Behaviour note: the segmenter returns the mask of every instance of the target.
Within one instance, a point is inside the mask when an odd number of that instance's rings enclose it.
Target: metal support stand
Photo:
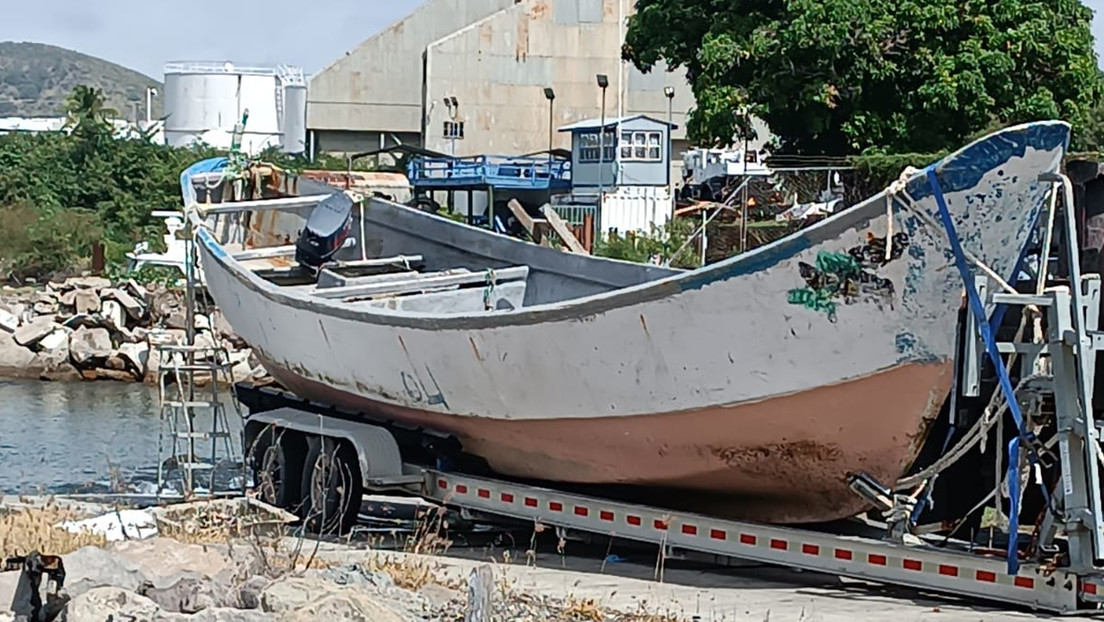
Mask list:
[[[1002,353],[1020,351],[1028,356],[1025,362],[1034,367],[1033,355],[1043,354],[1051,360],[1052,382],[1048,392],[1054,396],[1056,436],[1059,451],[1061,479],[1049,512],[1041,527],[1037,554],[1056,552],[1055,538],[1064,530],[1069,548],[1069,571],[1076,573],[1096,573],[1095,562],[1104,558],[1104,513],[1101,506],[1100,462],[1104,457],[1100,448],[1100,432],[1092,410],[1092,395],[1097,351],[1104,349],[1104,334],[1098,331],[1101,284],[1099,275],[1081,275],[1079,251],[1075,243],[1066,243],[1070,286],[1050,287],[1042,295],[993,293],[988,296],[988,308],[1000,304],[1045,309],[1047,320],[1046,346],[1043,351],[1020,344],[999,344]],[[1055,183],[1055,190],[1064,189],[1063,223],[1067,240],[1076,240],[1076,224],[1074,220],[1072,186],[1064,175],[1047,175],[1041,181]],[[981,360],[980,348],[966,347],[964,395],[976,395]],[[977,343],[977,323],[970,323],[971,333]],[[1021,465],[1013,465],[1015,475],[1022,477]]]

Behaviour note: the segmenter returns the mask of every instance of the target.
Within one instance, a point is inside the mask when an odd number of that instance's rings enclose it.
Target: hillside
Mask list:
[[[147,86],[161,87],[161,83],[149,77],[111,62],[70,50],[46,44],[8,41],[0,43],[0,117],[13,116],[57,116],[62,114],[65,98],[76,85],[83,84],[103,89],[106,97],[106,105],[116,110],[125,118],[133,118],[134,112],[132,102],[140,102],[139,115],[145,116],[145,94]],[[153,117],[159,118],[162,107],[158,97],[153,99]]]

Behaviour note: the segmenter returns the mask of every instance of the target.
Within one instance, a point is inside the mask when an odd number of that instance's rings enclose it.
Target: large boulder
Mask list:
[[[57,314],[59,310],[59,305],[56,300],[48,299],[44,299],[38,301],[33,304],[33,310],[35,314],[44,316]]]
[[[125,285],[125,291],[129,292],[140,303],[144,305],[148,304],[149,293],[146,288],[132,279],[129,279]]]
[[[34,345],[60,327],[54,320],[52,316],[38,317],[18,328],[13,334],[15,342],[22,346],[29,347]]]
[[[156,603],[145,597],[122,588],[107,586],[92,588],[72,597],[66,608],[65,619],[69,622],[104,622],[108,620],[126,620],[146,622],[154,620],[162,612]]]
[[[99,295],[94,290],[88,289],[79,289],[74,291],[73,296],[73,303],[76,313],[84,315],[98,313],[101,308],[101,303]]]
[[[251,577],[263,575],[269,570],[269,563],[262,552],[255,543],[240,539],[232,539],[228,543],[226,551],[228,564],[213,576],[215,580],[225,584],[237,585],[247,582]]]
[[[64,328],[59,328],[39,342],[39,351],[32,362],[31,367],[39,370],[39,379],[53,381],[76,381],[81,379],[79,372],[72,364],[70,360],[69,341],[69,330]]]
[[[101,296],[106,300],[113,300],[118,302],[127,315],[134,319],[141,319],[145,312],[144,306],[132,295],[123,289],[106,289],[101,292]]]
[[[89,289],[98,291],[111,285],[110,280],[102,277],[92,276],[85,276],[83,277],[72,277],[67,279],[61,285],[61,289]]]
[[[255,575],[244,582],[237,588],[234,606],[240,609],[260,609],[262,605],[262,597],[265,589],[271,584],[271,580],[263,576]]]
[[[17,571],[10,571],[8,572],[0,572],[0,613],[8,612],[15,594],[21,572]]]
[[[79,595],[94,588],[109,586],[133,592],[137,590],[147,582],[147,578],[135,564],[112,552],[95,546],[87,546],[65,556],[66,576],[65,586],[68,593],[74,599]]]
[[[141,377],[145,375],[148,365],[150,349],[148,343],[141,342],[139,343],[124,343],[120,345],[117,351],[117,355],[126,362],[127,366],[134,371]]]
[[[64,292],[58,295],[58,300],[61,306],[70,309],[74,309],[76,305],[77,290],[73,289]]]
[[[122,541],[112,544],[110,550],[121,558],[137,567],[149,581],[158,587],[166,587],[185,577],[214,577],[228,566],[228,558],[211,547],[195,544],[187,544],[163,537],[150,538]]]
[[[106,360],[112,353],[112,344],[109,331],[103,328],[94,328],[90,329],[82,326],[71,334],[69,348],[72,361],[77,367],[86,368],[91,367]]]
[[[121,304],[115,300],[104,300],[102,303],[101,315],[110,327],[116,330],[125,327],[125,315]]]
[[[171,329],[175,329],[182,330],[186,328],[187,324],[186,312],[183,310],[177,310],[169,313],[165,316],[163,322],[165,326]]]
[[[352,587],[336,586],[321,580],[296,577],[288,577],[275,582],[264,591],[261,600],[262,607],[265,611],[280,614],[280,619],[290,622],[321,620],[354,620],[368,622],[404,622],[404,618],[369,594]]]
[[[405,622],[405,619],[393,611],[375,601],[371,596],[352,590],[346,589],[338,592],[326,594],[296,609],[288,615],[280,616],[284,622],[313,622],[319,620],[367,622]]]
[[[36,291],[31,295],[30,300],[33,304],[51,304],[56,305],[58,301],[57,296],[54,292],[48,290],[44,291]]]
[[[139,593],[155,602],[163,609],[170,612],[191,614],[207,609],[234,604],[234,594],[221,585],[216,584],[207,579],[191,577],[185,577],[166,587],[159,588],[150,583],[141,587]]]
[[[21,322],[19,315],[1,305],[0,306],[0,330],[12,333],[18,328]]]
[[[272,615],[256,610],[243,610],[228,608],[209,608],[194,614],[162,612],[153,617],[153,622],[272,622],[276,619]],[[337,619],[331,622],[339,622]]]
[[[34,377],[31,367],[36,355],[28,349],[18,344],[12,336],[4,332],[0,332],[0,374],[9,377]]]

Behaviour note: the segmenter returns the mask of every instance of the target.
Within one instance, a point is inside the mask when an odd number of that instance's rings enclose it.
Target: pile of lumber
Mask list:
[[[540,212],[545,218],[533,218],[515,198],[507,204],[514,216],[525,229],[534,243],[575,253],[589,255],[593,247],[593,222],[585,222],[580,225],[571,225],[562,219],[549,204],[542,205]],[[587,220],[592,220],[588,214]]]

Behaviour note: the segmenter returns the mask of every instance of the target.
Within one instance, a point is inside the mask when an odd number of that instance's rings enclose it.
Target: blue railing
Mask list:
[[[440,157],[433,158],[420,156],[413,158],[408,167],[408,175],[410,182],[415,188],[428,190],[441,189],[492,187],[528,190],[569,189],[571,185],[570,161],[537,156],[531,157],[485,156],[462,158]]]

